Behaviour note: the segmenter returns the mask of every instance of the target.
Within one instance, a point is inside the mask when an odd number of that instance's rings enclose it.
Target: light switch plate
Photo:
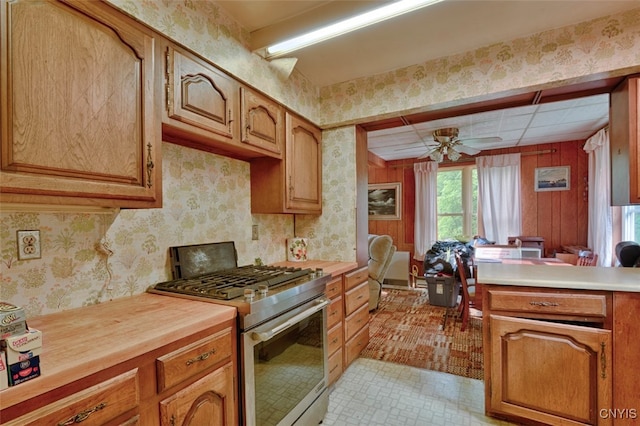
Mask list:
[[[18,254],[18,259],[21,260],[36,259],[41,258],[40,230],[17,230]]]

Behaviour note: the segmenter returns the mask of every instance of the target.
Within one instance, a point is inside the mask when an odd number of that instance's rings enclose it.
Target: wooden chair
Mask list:
[[[578,257],[576,264],[578,266],[596,266],[597,264],[598,255],[594,253],[590,252],[585,252],[587,253],[581,253]]]
[[[459,253],[455,253],[457,268],[461,283],[462,291],[462,298],[458,308],[458,312],[462,320],[461,331],[465,330],[467,325],[470,313],[471,298],[475,296],[475,280],[467,279],[466,272],[466,268],[462,259]]]

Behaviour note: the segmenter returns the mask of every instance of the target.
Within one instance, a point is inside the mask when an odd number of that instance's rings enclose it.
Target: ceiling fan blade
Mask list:
[[[492,143],[501,142],[503,138],[499,137],[483,137],[479,138],[470,138],[460,139],[456,141],[462,143],[480,143],[478,144],[487,143]]]
[[[481,150],[461,144],[456,146],[455,147],[454,149],[462,153],[469,155],[475,155],[482,151]]]
[[[427,153],[420,155],[422,156],[417,157],[418,160],[428,158],[431,154],[434,151],[430,151],[426,152]]]

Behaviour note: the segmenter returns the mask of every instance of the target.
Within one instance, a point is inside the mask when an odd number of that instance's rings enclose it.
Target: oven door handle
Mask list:
[[[316,299],[316,305],[292,317],[281,324],[267,331],[261,332],[252,332],[251,336],[254,341],[261,342],[267,341],[277,334],[294,325],[304,319],[325,308],[330,302],[330,300],[324,297]]]

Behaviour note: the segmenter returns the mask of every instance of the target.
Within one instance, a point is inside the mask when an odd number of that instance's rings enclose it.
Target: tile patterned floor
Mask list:
[[[499,425],[503,426],[513,424],[484,416],[484,393],[483,382],[454,375],[358,357],[349,367],[334,386],[330,395],[329,410],[323,422],[323,426],[381,425],[388,426],[435,426],[439,425],[456,426]]]

